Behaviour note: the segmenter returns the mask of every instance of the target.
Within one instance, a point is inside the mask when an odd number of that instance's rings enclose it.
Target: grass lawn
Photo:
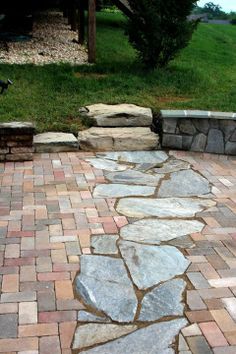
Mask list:
[[[101,13],[97,15],[98,19],[97,52],[97,64],[92,66],[49,65],[45,66],[21,65],[0,65],[0,79],[11,78],[14,82],[7,94],[0,96],[0,121],[21,120],[35,121],[38,131],[57,130],[76,132],[84,127],[77,110],[83,105],[101,102],[108,103],[132,103],[151,107],[156,111],[162,108],[204,109],[226,111],[236,111],[236,26],[201,24],[195,34],[190,45],[183,51],[180,56],[165,69],[148,73],[144,71],[138,61],[132,48],[124,35],[124,17],[119,14]]]

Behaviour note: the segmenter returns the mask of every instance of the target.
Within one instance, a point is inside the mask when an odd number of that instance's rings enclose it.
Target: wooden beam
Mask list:
[[[89,63],[94,63],[96,60],[96,0],[88,0],[88,59]]]
[[[84,0],[79,0],[78,15],[78,40],[79,44],[84,44],[85,36],[85,11]]]

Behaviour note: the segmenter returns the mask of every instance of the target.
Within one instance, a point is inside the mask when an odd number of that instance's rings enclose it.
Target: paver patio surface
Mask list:
[[[236,158],[223,156],[174,151],[168,153],[168,162],[162,154],[163,164],[148,163],[142,160],[128,161],[119,156],[118,161],[103,154],[101,164],[103,170],[98,167],[100,158],[91,153],[36,154],[33,162],[0,164],[0,353],[43,354],[70,354],[74,345],[75,353],[95,353],[126,354],[139,353],[224,354],[236,353]],[[154,192],[146,196],[139,195],[144,188],[136,188],[142,185],[142,173],[147,175],[146,179]],[[177,159],[190,163],[192,173],[173,171],[165,166],[180,166],[179,170],[189,170],[189,164],[171,162]],[[103,188],[102,194],[94,193],[94,188],[109,183],[119,185],[110,189]],[[193,176],[194,184],[188,183],[184,189],[184,176]],[[116,170],[117,177],[107,180],[106,175]],[[129,193],[129,185],[136,186],[134,195]],[[118,199],[112,197],[113,192],[119,195]],[[175,190],[174,197],[168,194]],[[109,164],[115,168],[109,170]],[[138,180],[134,183],[135,175]]]

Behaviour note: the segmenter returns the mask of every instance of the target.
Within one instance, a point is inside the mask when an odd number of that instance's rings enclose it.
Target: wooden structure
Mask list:
[[[96,0],[63,0],[63,11],[64,17],[68,17],[68,22],[71,26],[71,29],[75,31],[78,30],[78,41],[80,44],[84,44],[85,36],[85,11],[88,10],[88,23],[87,27],[88,31],[88,59],[89,63],[94,63],[96,60]]]
[[[84,44],[85,34],[85,10],[89,11],[88,12],[88,59],[89,63],[94,63],[96,60],[96,0],[63,0],[63,8],[64,16],[67,17],[72,30],[78,30],[78,40],[80,44]],[[127,0],[113,0],[113,3],[123,12],[128,16],[132,15],[132,11]]]
[[[88,20],[87,29],[88,33],[87,37],[88,47],[88,59],[89,63],[94,63],[96,60],[96,0],[60,0],[60,5],[63,11],[64,17],[68,18],[68,22],[71,26],[71,30],[75,31],[78,30],[78,40],[79,44],[84,44],[85,38],[85,30],[86,26],[85,19],[85,10],[88,14]],[[13,18],[12,22],[14,22],[17,18],[21,24],[24,18],[33,18],[32,14],[40,7],[46,8],[59,2],[55,0],[23,0],[19,2],[19,0],[0,0],[0,13],[6,13]],[[132,13],[128,0],[112,0],[115,5],[129,17]],[[31,25],[32,28],[33,21]]]

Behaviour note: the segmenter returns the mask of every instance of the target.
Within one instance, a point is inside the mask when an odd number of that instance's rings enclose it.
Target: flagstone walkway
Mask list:
[[[0,164],[0,353],[59,354],[77,353],[126,354],[166,354],[173,353],[190,354],[236,354],[236,158],[232,157],[184,152],[147,152],[143,153],[108,153],[104,154],[80,153],[36,154],[33,162]]]

